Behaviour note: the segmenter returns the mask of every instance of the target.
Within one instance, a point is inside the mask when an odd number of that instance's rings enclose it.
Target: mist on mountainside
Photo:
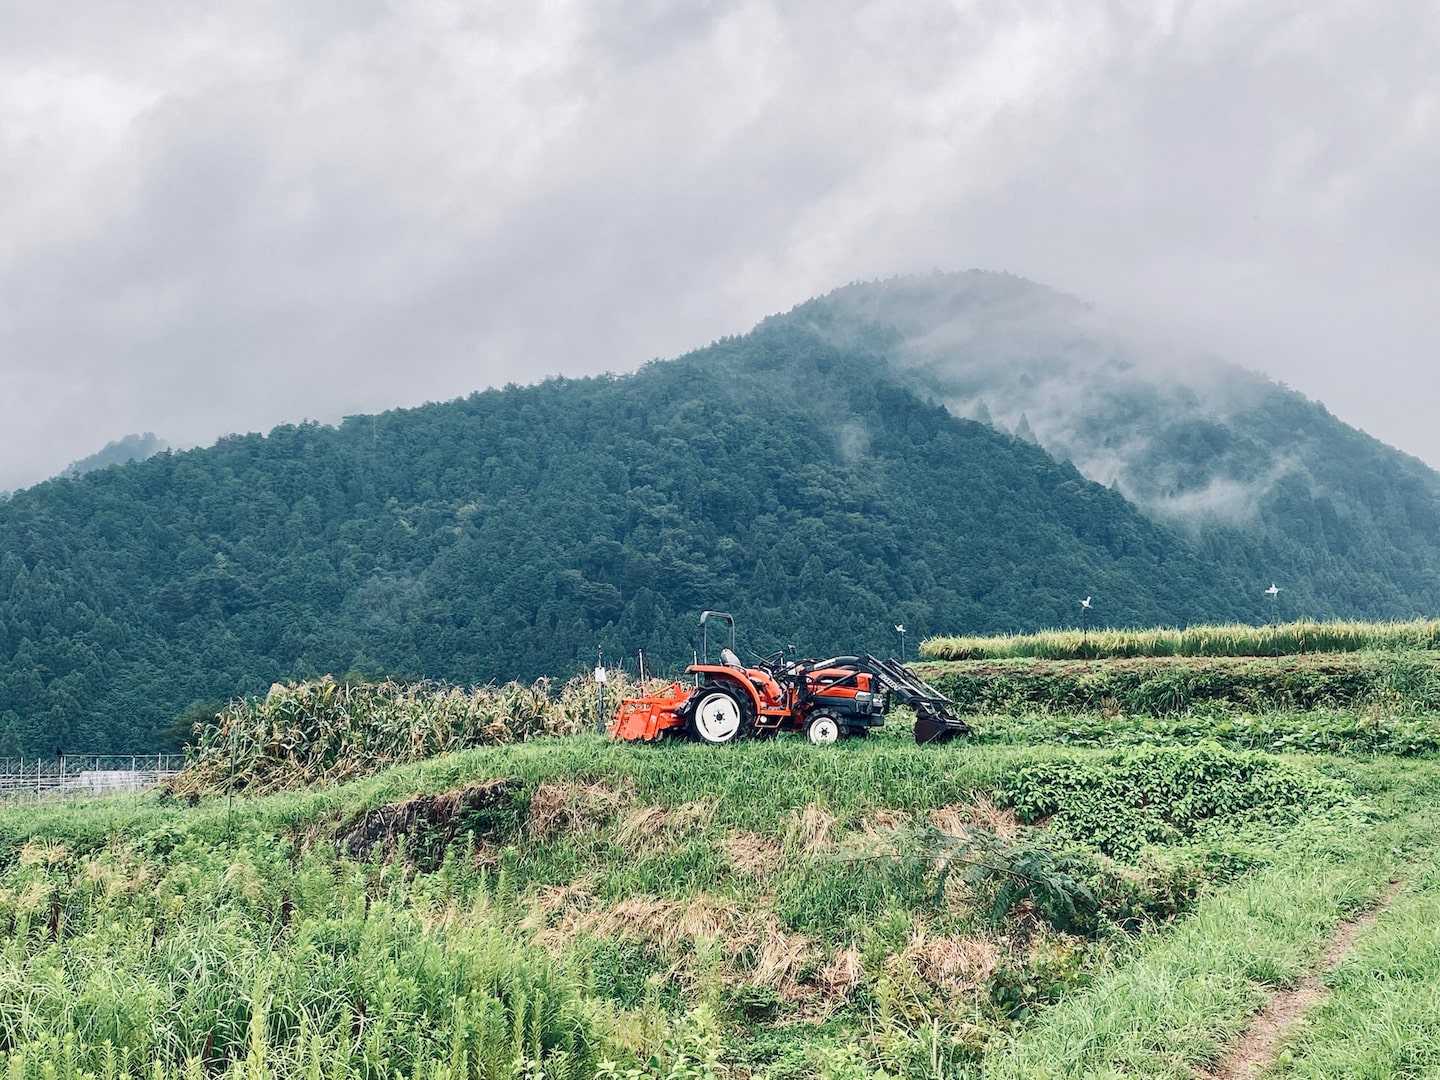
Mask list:
[[[69,464],[58,475],[62,477],[72,477],[130,461],[141,461],[170,448],[168,442],[151,432],[140,434],[129,434],[118,440],[109,442],[99,451]]]
[[[99,451],[71,463],[58,473],[56,477],[75,477],[112,466],[134,461],[142,461],[171,448],[169,443],[152,432],[140,434],[129,434],[120,439],[109,442]],[[9,500],[14,493],[8,490],[0,490],[0,503]]]
[[[1420,613],[1440,591],[1440,477],[1428,466],[1339,421],[1324,406],[1258,373],[1152,341],[1119,325],[1080,300],[1014,276],[973,271],[846,286],[776,318],[808,327],[838,344],[863,347],[884,358],[909,384],[941,402],[954,414],[991,424],[1073,463],[1086,478],[1119,490],[1151,517],[1172,526],[1209,548],[1244,549],[1257,571],[1291,575],[1311,614],[1336,607],[1326,595],[1368,596],[1393,615]],[[1356,578],[1355,559],[1380,567],[1373,583]]]
[[[1268,405],[1304,403],[1302,399],[1258,374],[1214,358],[1185,354],[1138,342],[1082,301],[1010,275],[972,272],[850,286],[798,307],[789,317],[807,320],[839,344],[861,344],[881,353],[960,417],[976,419],[1041,445],[1057,457],[1070,460],[1089,479],[1114,487],[1152,514],[1178,524],[1212,520],[1235,524],[1256,518],[1263,500],[1289,471],[1303,471],[1303,429],[1256,430],[1254,413]]]

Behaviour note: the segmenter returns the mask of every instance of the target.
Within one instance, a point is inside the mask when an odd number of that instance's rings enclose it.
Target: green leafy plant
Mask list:
[[[1093,866],[1082,859],[1036,843],[1008,841],[995,834],[974,828],[957,835],[927,826],[916,835],[911,859],[934,874],[936,903],[943,899],[947,886],[957,881],[964,884],[973,898],[975,910],[991,924],[998,924],[1027,904],[1044,920],[1063,932],[1094,933],[1100,904],[1084,879]]]
[[[1346,801],[1351,795],[1346,785],[1300,766],[1258,754],[1229,751],[1211,743],[1193,747],[1149,747],[1123,751],[1102,760],[1060,760],[1027,765],[1006,778],[997,790],[997,802],[1012,809],[1023,823],[1048,822],[1055,834],[1086,843],[1109,855],[1135,855],[1147,844],[1178,842],[1193,836],[1210,822],[1285,824]]]

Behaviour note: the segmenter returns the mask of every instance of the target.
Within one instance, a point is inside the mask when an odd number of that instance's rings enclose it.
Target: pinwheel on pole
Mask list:
[[[1092,597],[1087,595],[1087,597],[1080,601],[1082,626],[1082,642],[1088,640],[1088,614],[1092,607]]]
[[[905,637],[906,631],[903,624],[895,624],[895,630],[899,636],[900,654],[900,658],[902,665],[905,660]]]

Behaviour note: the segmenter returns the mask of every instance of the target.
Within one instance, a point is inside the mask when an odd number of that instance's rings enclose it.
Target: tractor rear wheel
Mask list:
[[[699,692],[691,716],[691,730],[699,740],[711,745],[722,745],[732,742],[748,733],[753,723],[749,703],[743,702],[737,694],[724,687],[711,687]]]
[[[805,729],[807,737],[814,745],[827,745],[837,742],[845,732],[837,717],[827,712],[820,712],[812,715],[807,721]]]

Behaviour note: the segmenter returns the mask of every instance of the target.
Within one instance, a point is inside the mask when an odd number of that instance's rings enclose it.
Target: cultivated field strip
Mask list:
[[[1197,709],[1211,713],[1292,713],[1320,710],[1381,710],[1393,713],[1440,712],[1440,666],[1430,654],[1400,653],[1331,654],[1273,657],[1179,657],[1078,660],[1023,659],[933,662],[918,665],[918,671],[954,700],[961,711],[972,714],[1027,710],[1061,713],[1097,712],[1155,716],[1174,715]]]
[[[559,736],[595,729],[600,712],[595,682],[577,676],[561,684],[545,678],[527,686],[516,682],[465,689],[436,683],[338,683],[328,678],[311,682],[274,685],[265,697],[232,702],[210,724],[198,725],[184,771],[169,784],[172,794],[239,791],[254,794],[353,780],[384,768],[476,746],[509,744],[542,735]],[[622,696],[638,692],[638,682],[617,669],[609,685],[611,710]]]
[[[1179,656],[1207,657],[1258,656],[1371,651],[1440,650],[1440,620],[1418,620],[1409,622],[1301,621],[1265,626],[1239,624],[1124,630],[1053,629],[1031,634],[929,637],[920,644],[921,656],[938,660],[968,660],[1029,658],[1057,660]]]

